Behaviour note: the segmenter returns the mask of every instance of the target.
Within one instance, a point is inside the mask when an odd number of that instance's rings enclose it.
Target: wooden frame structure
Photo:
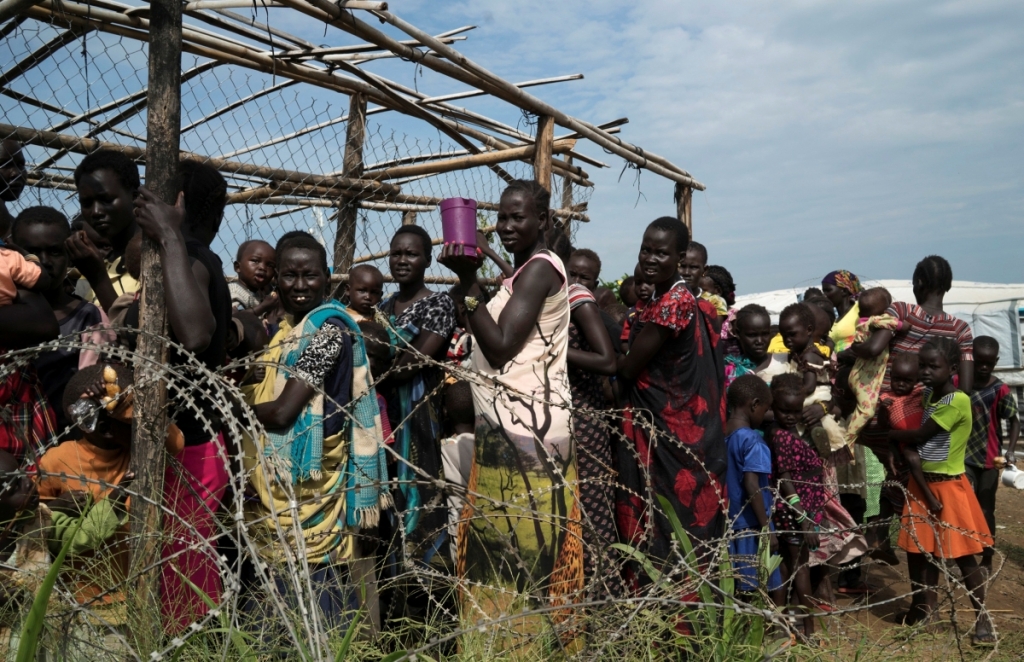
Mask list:
[[[586,204],[574,204],[573,188],[594,186],[583,167],[609,167],[579,150],[586,140],[635,166],[675,182],[676,213],[692,229],[691,195],[705,186],[667,159],[617,137],[624,118],[598,125],[572,117],[527,92],[528,88],[580,79],[582,74],[510,83],[453,49],[474,26],[461,27],[432,36],[389,12],[386,1],[344,0],[155,0],[133,6],[111,0],[0,0],[0,40],[5,39],[27,20],[37,20],[62,30],[52,39],[0,73],[0,94],[66,119],[46,129],[0,123],[0,136],[56,150],[28,175],[29,186],[73,190],[69,176],[49,170],[67,153],[88,153],[103,147],[118,149],[147,166],[147,185],[167,201],[174,200],[173,177],[179,157],[195,158],[217,167],[234,185],[228,204],[272,204],[287,207],[263,219],[314,207],[334,208],[335,234],[333,260],[336,274],[346,274],[351,265],[386,258],[387,250],[356,257],[356,220],[360,209],[402,212],[402,224],[416,223],[416,214],[437,208],[440,198],[403,192],[404,181],[470,168],[488,168],[506,182],[513,178],[502,166],[521,161],[531,165],[537,181],[551,191],[553,178],[562,178],[562,197],[553,213],[559,227],[567,232],[572,221],[588,221]],[[163,469],[164,387],[144,366],[166,362],[165,315],[160,268],[154,245],[143,249],[143,334],[140,338],[134,455],[139,496],[132,523],[139,590],[132,595],[133,631],[143,655],[156,650],[160,634],[158,606],[160,547],[152,532],[159,532]],[[149,44],[148,86],[77,114],[8,86],[62,49],[95,31]],[[302,83],[349,96],[348,114],[217,157],[180,151],[180,135],[281,89]],[[392,111],[418,119],[446,136],[462,149],[429,154],[411,154],[376,163],[364,162],[367,116]],[[241,162],[234,157],[295,139],[330,125],[346,122],[344,151],[335,171],[320,174]],[[273,85],[228,103],[181,127],[181,84],[225,64],[275,76]],[[396,57],[469,87],[465,91],[433,96],[360,68],[360,64]],[[349,40],[338,46],[322,46],[231,10],[257,8],[266,14],[284,12],[327,30],[331,41]],[[487,95],[537,118],[535,135],[451,103],[456,100]],[[147,136],[133,135],[125,123],[147,110]],[[182,52],[207,60],[182,72]],[[99,139],[106,132],[146,147]],[[496,211],[497,200],[481,200],[479,209]],[[556,126],[568,133],[556,137]]]
[[[218,158],[199,154],[187,154],[213,164],[224,172],[259,180],[230,194],[231,204],[282,204],[292,208],[278,214],[319,206],[336,208],[335,268],[344,272],[357,258],[351,238],[355,212],[360,208],[414,213],[437,205],[437,198],[404,195],[397,180],[485,166],[505,180],[512,179],[501,164],[522,160],[533,165],[536,179],[550,189],[552,177],[562,177],[565,189],[594,186],[581,166],[608,167],[577,149],[587,140],[634,165],[676,182],[679,216],[690,225],[689,194],[705,187],[684,170],[656,154],[623,141],[616,135],[625,118],[598,126],[567,115],[528,93],[527,88],[583,78],[580,74],[510,84],[452,48],[473,26],[460,27],[437,35],[428,34],[389,12],[387,3],[346,0],[255,0],[260,11],[297,13],[333,30],[332,38],[355,38],[359,43],[324,47],[230,10],[254,7],[252,0],[194,0],[182,4],[181,50],[210,60],[181,74],[182,83],[216,66],[231,65],[268,73],[283,80],[273,90],[301,82],[350,96],[350,113],[329,123],[348,123],[344,157],[336,172],[317,174],[233,162],[230,157],[294,139],[325,124],[276,138]],[[5,37],[20,23],[31,18],[64,28],[65,32],[0,75],[0,86],[24,74],[61,48],[93,30],[147,42],[151,39],[153,5],[128,5],[109,0],[0,0],[0,37]],[[68,188],[67,178],[44,172],[62,153],[91,151],[102,146],[120,148],[141,162],[147,150],[131,145],[90,140],[104,130],[145,142],[119,126],[148,107],[147,90],[143,89],[70,118],[51,133],[0,123],[0,135],[61,150],[29,177],[32,185]],[[366,116],[393,110],[428,123],[464,149],[444,154],[410,155],[389,163],[363,164],[362,153]],[[468,91],[432,96],[366,71],[358,65],[384,58],[401,58],[471,87]],[[488,95],[538,117],[535,136],[453,104],[454,100]],[[573,206],[571,195],[564,196],[555,218],[587,221],[586,210]],[[236,101],[183,128],[183,132],[271,91],[267,90]],[[84,137],[62,132],[78,124],[89,128]],[[405,38],[395,38],[370,22],[396,28]],[[121,111],[103,123],[92,119],[113,109]],[[570,132],[556,138],[555,126]],[[43,103],[26,97],[22,103]]]

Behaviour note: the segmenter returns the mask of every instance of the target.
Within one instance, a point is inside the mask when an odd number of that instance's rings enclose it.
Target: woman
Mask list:
[[[615,578],[618,573],[608,558],[609,546],[618,541],[614,519],[615,473],[609,424],[597,413],[608,408],[605,392],[605,377],[614,375],[616,367],[614,347],[602,319],[595,296],[587,286],[588,263],[598,256],[587,249],[574,251],[563,233],[558,235],[565,239],[554,242],[559,259],[570,265],[568,294],[570,309],[569,346],[567,358],[568,372],[573,409],[573,435],[576,451],[583,530],[583,561],[585,578],[597,581],[590,592],[592,598],[601,598],[621,591]]]
[[[579,505],[574,489],[576,465],[570,433],[570,391],[567,373],[569,310],[567,277],[561,260],[546,249],[544,237],[550,223],[549,208],[550,194],[536,182],[516,180],[501,195],[496,228],[505,250],[514,256],[515,271],[490,302],[476,275],[480,262],[478,256],[463,254],[463,246],[445,245],[440,261],[459,276],[469,328],[475,340],[471,361],[480,378],[472,383],[477,420],[475,461],[469,489],[476,502],[468,506],[459,529],[459,570],[478,582],[497,579],[550,604],[561,604],[584,587]],[[492,610],[502,610],[508,598],[499,594]]]
[[[169,338],[187,351],[170,350],[167,362],[192,379],[172,386],[169,402],[170,417],[184,435],[185,449],[166,467],[164,485],[165,501],[176,517],[166,519],[164,533],[170,541],[164,548],[164,558],[175,558],[175,563],[162,564],[162,592],[166,631],[175,635],[208,611],[202,596],[181,579],[174,565],[215,602],[220,599],[221,581],[215,549],[215,517],[228,484],[227,457],[221,419],[224,403],[201,385],[204,376],[197,363],[214,372],[225,364],[230,313],[230,298],[220,259],[209,248],[221,225],[228,187],[222,175],[210,165],[189,160],[179,163],[178,177],[181,189],[174,207],[165,203],[143,186],[134,201],[135,221],[144,234],[158,245],[166,301]],[[140,300],[130,305],[125,318],[126,325],[140,329]],[[174,397],[174,391],[182,392],[182,397]]]
[[[443,438],[441,385],[445,374],[435,361],[444,361],[456,323],[456,306],[448,293],[431,291],[425,284],[425,274],[432,261],[432,242],[428,233],[417,225],[399,227],[391,240],[389,258],[390,274],[398,285],[398,292],[382,301],[379,308],[388,319],[397,354],[390,375],[382,388],[395,429],[395,458],[391,473],[398,482],[395,498],[397,519],[387,521],[385,528],[392,545],[386,574],[390,580],[405,572],[406,562],[429,565],[446,575],[453,571],[445,563],[451,558],[445,549],[449,544],[447,503],[435,483],[444,477],[440,444]],[[423,620],[433,611],[430,605],[451,589],[439,586],[433,599],[421,590],[422,581],[414,579],[392,587],[396,591],[384,605],[389,617]]]
[[[672,555],[672,529],[655,497],[666,497],[694,544],[710,542],[722,535],[725,488],[720,481],[726,470],[726,451],[723,432],[725,408],[724,377],[716,351],[718,336],[710,315],[699,305],[677,272],[680,259],[686,252],[689,241],[688,229],[677,219],[665,216],[654,221],[645,230],[638,258],[645,282],[655,285],[655,293],[638,318],[644,325],[633,341],[629,353],[618,360],[618,375],[632,384],[628,391],[629,406],[625,413],[625,435],[630,443],[619,445],[620,480],[626,492],[618,504],[617,517],[621,534],[654,560],[665,561]],[[654,519],[648,519],[653,506]]]
[[[859,316],[859,307],[856,301],[863,288],[857,276],[847,270],[837,270],[829,273],[822,280],[822,291],[836,309],[837,320],[832,329],[830,336],[835,344],[835,351],[840,352],[846,349],[853,341]]]
[[[888,346],[889,358],[881,390],[882,399],[891,391],[890,379],[893,358],[900,353],[917,353],[926,342],[937,337],[951,339],[959,348],[958,389],[968,394],[973,388],[973,336],[967,323],[943,311],[943,298],[952,286],[952,271],[948,262],[942,256],[926,256],[916,265],[912,278],[913,292],[917,303],[894,302],[886,312],[901,321],[901,329],[896,332],[884,329],[875,329],[865,342],[853,344],[839,355],[840,362],[851,363],[857,358],[871,359],[876,357]],[[886,430],[879,427],[876,420],[864,428],[858,441],[872,450],[881,461],[888,457],[889,449]],[[900,487],[882,487],[879,503],[879,518],[886,521],[895,514],[901,512],[905,501],[904,485]],[[892,552],[888,537],[881,534],[875,555],[893,565],[898,562]],[[896,479],[884,465],[885,483],[894,486]],[[868,465],[868,482],[877,482]]]
[[[262,361],[267,363],[265,379],[255,388],[252,403],[255,416],[268,432],[257,441],[246,437],[244,456],[258,500],[248,501],[245,515],[262,559],[271,563],[271,577],[292,608],[311,601],[318,605],[329,626],[342,628],[344,611],[352,609],[354,594],[343,575],[345,564],[353,555],[353,531],[377,527],[381,508],[389,505],[380,415],[359,330],[342,306],[328,299],[329,275],[324,247],[306,232],[288,232],[279,240],[276,250],[279,298],[286,314]],[[296,597],[302,583],[288,583],[296,571],[294,558],[308,567],[313,596]],[[261,601],[254,594],[247,602],[246,611],[259,610]]]

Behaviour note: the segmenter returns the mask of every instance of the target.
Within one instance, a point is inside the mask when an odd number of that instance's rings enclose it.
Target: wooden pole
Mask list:
[[[363,147],[366,131],[366,117],[367,101],[365,96],[357,93],[350,97],[349,118],[346,133],[346,142],[343,163],[343,176],[350,178],[360,179],[363,171]],[[356,230],[359,208],[357,200],[350,198],[341,205],[337,214],[337,226],[334,247],[334,274],[347,274],[352,265],[355,250]]]
[[[676,183],[674,193],[674,199],[676,204],[677,214],[677,218],[685,224],[689,232],[691,240],[693,238],[692,221],[692,198],[693,188],[684,184]]]
[[[562,178],[562,194],[561,207],[564,209],[571,209],[573,205],[573,180],[566,176]],[[568,236],[570,233],[572,217],[556,217],[556,229]],[[572,158],[570,155],[566,160],[571,164]]]
[[[133,583],[126,592],[130,629],[139,659],[146,659],[159,647],[163,632],[160,594],[162,538],[162,501],[164,485],[165,441],[167,431],[166,386],[159,371],[167,362],[166,330],[167,326],[163,279],[157,244],[144,237],[141,260],[142,286],[139,336],[137,350],[131,467],[135,474],[132,503],[129,512],[132,545],[131,564]],[[150,28],[146,170],[146,186],[166,202],[174,205],[177,194],[177,174],[179,161],[182,6],[179,0],[150,0]]]
[[[409,165],[399,165],[364,173],[363,178],[376,181],[431,174],[437,174],[514,161],[533,156],[536,168],[537,160],[542,158],[535,145],[481,152],[476,154],[448,159],[430,161]],[[551,170],[551,154],[554,151],[562,152],[571,150],[575,141],[566,141],[556,145],[546,140],[546,163],[549,183]]]
[[[550,192],[551,188],[552,156],[553,152],[554,120],[550,115],[539,115],[538,120],[534,156],[534,179]]]
[[[417,225],[417,212],[412,210],[404,212],[402,219],[402,226],[411,225]]]

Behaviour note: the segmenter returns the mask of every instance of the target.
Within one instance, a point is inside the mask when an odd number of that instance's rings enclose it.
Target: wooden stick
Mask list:
[[[677,214],[677,218],[685,224],[690,234],[690,238],[693,239],[692,222],[692,188],[683,184],[677,183],[674,188],[674,200],[676,204]]]
[[[161,537],[163,513],[165,439],[167,434],[166,383],[152,368],[167,363],[167,325],[162,266],[156,242],[144,235],[141,258],[142,284],[138,352],[143,358],[136,363],[131,469],[136,475],[135,486],[139,496],[133,502],[129,514],[132,544],[131,561],[133,588],[128,594],[129,629],[142,659],[158,649],[163,633],[160,605],[161,554],[164,544]],[[180,0],[150,0],[152,14],[147,96],[149,109],[147,116],[146,184],[154,194],[172,205],[178,194],[178,178],[181,99],[181,39],[182,25]]]
[[[405,166],[396,166],[364,173],[363,179],[383,180],[425,174],[437,174],[508,162],[533,156],[536,149],[536,145],[529,145],[524,147],[483,152],[464,157],[433,161]],[[555,151],[563,152],[571,149],[571,142],[564,142],[556,147]]]
[[[398,187],[387,183],[368,180],[326,176],[242,163],[181,151],[179,155],[181,159],[192,159],[204,162],[222,171],[309,186],[322,186],[344,190],[351,195],[363,195],[371,193],[396,194],[400,191]],[[86,154],[101,149],[111,149],[120,151],[133,160],[145,163],[147,151],[137,147],[52,132],[42,131],[0,123],[0,135],[8,136],[23,143],[55,148],[62,148],[72,152]]]
[[[551,161],[554,150],[553,145],[554,125],[553,118],[547,114],[538,117],[533,166],[535,180],[550,193],[551,189]]]
[[[343,175],[352,178],[361,177],[363,170],[363,145],[366,133],[366,97],[360,94],[355,94],[350,97],[349,118],[346,129],[346,143],[343,161],[344,165]],[[356,241],[356,227],[359,208],[355,200],[349,199],[340,206],[337,215],[337,226],[334,245],[334,271],[347,274],[352,264]]]

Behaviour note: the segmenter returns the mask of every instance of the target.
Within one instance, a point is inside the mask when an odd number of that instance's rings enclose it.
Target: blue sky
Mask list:
[[[391,0],[391,11],[433,34],[470,24],[480,26],[455,45],[462,53],[512,82],[582,72],[586,79],[529,90],[572,115],[597,123],[628,115],[622,138],[671,159],[709,187],[694,197],[694,237],[708,246],[711,262],[729,268],[741,294],[811,284],[831,269],[848,268],[865,279],[908,278],[920,257],[937,252],[949,259],[959,280],[1024,282],[1024,2],[990,0],[931,2],[793,0],[720,2],[520,0],[516,2]],[[647,172],[622,171],[623,161],[586,142],[579,150],[612,165],[607,170],[586,166],[596,186],[589,201],[590,224],[580,227],[576,243],[601,253],[607,279],[632,271],[644,226],[655,217],[674,213],[671,183]],[[145,45],[131,40],[93,34],[86,58],[78,41],[10,86],[75,112],[138,90],[145,84]],[[189,132],[182,146],[206,155],[224,154],[346,114],[347,96],[303,85],[277,93]],[[338,124],[297,141],[232,158],[317,173],[341,169],[345,125]],[[193,80],[183,91],[183,122],[282,80],[235,67],[220,67]],[[392,112],[373,116],[366,162],[448,149],[451,142],[423,123]],[[281,208],[235,205],[215,246],[229,264],[237,243],[251,235],[273,240],[284,231],[318,225],[312,211],[266,220],[262,216]],[[407,194],[497,196],[502,183],[487,170],[474,169],[402,185]],[[373,61],[364,68],[433,95],[464,90],[465,86],[395,59]],[[352,44],[356,38],[285,9],[270,9],[272,23],[324,46]],[[357,255],[383,249],[401,214],[366,213],[360,220]],[[12,61],[24,58],[55,32],[30,21],[0,44],[0,55]],[[0,114],[16,125],[46,127],[61,120],[0,96]],[[517,108],[481,97],[455,102],[527,130]],[[73,215],[76,204],[67,194],[37,190],[18,204],[53,204]],[[144,113],[125,126],[139,135],[145,132]],[[517,162],[506,167],[517,176],[530,176],[529,166]],[[29,162],[38,163],[47,155],[43,148],[29,147]],[[421,214],[420,221],[436,232],[437,214]],[[325,223],[324,241],[330,245],[334,230]],[[128,141],[107,131],[104,140]],[[78,155],[60,161],[72,168]]]
[[[694,235],[709,247],[711,261],[731,269],[741,294],[813,282],[833,268],[847,268],[867,278],[909,278],[917,259],[934,252],[948,257],[957,279],[1024,282],[1024,3],[975,0],[967,2],[671,2],[666,0],[569,2],[398,2],[391,2],[392,11],[434,32],[471,22],[481,26],[457,47],[475,61],[513,81],[582,71],[586,80],[535,89],[536,95],[594,123],[628,115],[622,137],[672,159],[709,187],[694,197]],[[597,186],[589,203],[592,223],[579,231],[577,244],[592,247],[604,257],[606,276],[631,271],[643,226],[654,217],[674,212],[671,184],[651,174],[620,173],[621,161],[591,146],[582,150],[613,165],[611,169],[588,168]]]

